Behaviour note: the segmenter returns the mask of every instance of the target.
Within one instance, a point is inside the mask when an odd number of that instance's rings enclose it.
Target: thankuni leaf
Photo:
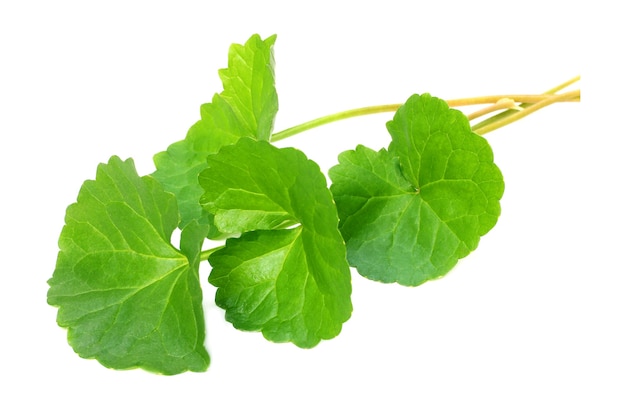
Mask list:
[[[206,166],[206,157],[210,154],[216,153],[222,146],[234,143],[243,136],[250,137],[260,140],[269,140],[273,127],[273,122],[279,106],[274,81],[274,68],[273,47],[276,35],[263,40],[258,35],[254,35],[243,45],[233,44],[229,50],[228,67],[219,71],[224,89],[222,93],[214,95],[212,101],[201,106],[201,120],[191,127],[184,140],[173,143],[166,151],[155,155],[154,160],[157,169],[152,175],[169,191],[176,195],[181,216],[181,228],[193,220],[210,223],[208,213],[203,211],[198,203],[202,190],[198,184],[197,176]]]
[[[324,177],[317,165],[298,150],[290,148],[279,149],[267,143],[244,138],[235,145],[222,148],[218,154],[208,156],[208,168],[201,173],[199,180],[205,191],[200,203],[215,217],[215,224],[223,233],[242,234],[239,238],[228,239],[225,247],[208,257],[213,268],[208,281],[217,287],[216,303],[226,310],[226,319],[239,329],[261,331],[267,339],[279,342],[290,341],[301,347],[314,347],[320,340],[333,338],[340,332],[342,325],[350,316],[352,308],[350,298],[351,291],[350,274],[342,238],[338,230],[338,216]]]
[[[337,204],[340,220],[340,229],[346,242],[349,262],[356,267],[361,275],[383,282],[398,282],[404,285],[417,285],[445,274],[462,258],[476,248],[480,237],[489,231],[495,224],[500,212],[499,200],[504,190],[502,175],[493,161],[493,155],[487,141],[471,131],[467,118],[460,111],[449,109],[445,101],[426,95],[413,95],[398,111],[387,127],[393,139],[388,150],[377,152],[362,146],[340,155],[339,164],[331,169],[329,174],[333,182],[331,189]]]
[[[170,244],[171,234],[178,224],[178,211],[174,196],[164,191],[153,178],[137,176],[132,160],[123,161],[113,156],[108,163],[99,165],[96,180],[86,181],[81,188],[77,201],[67,208],[66,223],[59,240],[60,251],[53,277],[49,280],[48,303],[59,307],[57,319],[59,325],[68,328],[68,341],[79,355],[86,358],[95,358],[107,367],[122,369],[138,367],[159,373],[174,374],[186,371],[205,371],[209,364],[209,357],[203,345],[205,333],[198,273],[200,244],[208,228],[191,221],[182,231],[180,252]]]

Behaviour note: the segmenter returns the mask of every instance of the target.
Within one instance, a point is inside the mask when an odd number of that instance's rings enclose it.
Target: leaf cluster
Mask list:
[[[504,183],[487,141],[472,131],[466,116],[429,94],[411,96],[387,125],[391,140],[387,148],[376,151],[360,145],[339,155],[339,163],[330,170],[331,187],[317,164],[296,148],[278,148],[271,143],[278,102],[275,86],[273,46],[276,38],[254,35],[243,45],[231,45],[227,68],[218,71],[224,90],[201,107],[201,119],[190,128],[185,138],[154,157],[156,169],[151,175],[139,176],[131,159],[124,161],[115,156],[98,167],[95,180],[84,181],[76,202],[69,206],[59,241],[59,254],[48,292],[48,303],[58,307],[58,324],[68,329],[68,342],[81,357],[98,359],[105,366],[117,369],[140,368],[165,374],[207,370],[210,357],[204,346],[205,328],[198,264],[208,259],[212,269],[207,281],[217,288],[215,303],[225,310],[225,319],[241,330],[261,332],[269,340],[310,348],[337,335],[352,313],[350,267],[355,267],[362,276],[379,281],[414,286],[442,276],[478,246],[479,239],[496,224]],[[226,240],[222,247],[202,252],[205,240]],[[175,228],[182,230],[179,248],[170,241]]]

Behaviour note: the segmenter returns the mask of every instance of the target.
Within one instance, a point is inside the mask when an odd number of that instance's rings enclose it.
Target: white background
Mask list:
[[[624,92],[616,76],[622,76],[617,13],[594,1],[594,10],[563,2],[383,2],[145,2],[39,1],[3,2],[0,8],[0,97],[2,260],[0,295],[0,377],[4,386],[0,399],[0,416],[237,415],[310,416],[320,415],[527,416],[626,416],[624,223],[623,107],[614,99]],[[225,66],[229,44],[244,42],[252,34],[278,35],[275,51],[280,110],[275,131],[328,113],[367,105],[403,102],[410,94],[427,92],[445,99],[499,93],[539,93],[582,72],[583,102],[554,105],[522,121],[487,135],[507,184],[499,224],[446,278],[413,289],[370,282],[353,273],[353,314],[339,337],[308,350],[266,342],[260,334],[239,332],[226,323],[212,300],[215,291],[206,283],[207,268],[202,269],[209,350],[213,361],[207,373],[163,377],[139,370],[114,371],[78,357],[66,342],[66,332],[55,324],[56,309],[46,304],[47,280],[53,273],[65,208],[74,201],[82,181],[95,176],[96,165],[114,155],[134,158],[140,174],[153,172],[152,156],[183,137],[199,116],[199,105],[221,90],[217,69]],[[377,149],[389,143],[384,124],[392,115],[380,115],[332,124],[279,143],[300,148],[327,170],[340,152],[364,143]]]

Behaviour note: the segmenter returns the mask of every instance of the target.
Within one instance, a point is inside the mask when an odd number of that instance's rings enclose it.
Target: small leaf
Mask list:
[[[340,164],[330,169],[329,174],[333,182],[331,189],[337,204],[340,220],[340,229],[346,242],[349,262],[365,277],[384,282],[396,282],[406,285],[417,285],[445,274],[462,258],[476,248],[480,237],[488,232],[495,224],[500,212],[499,202],[504,190],[502,175],[493,161],[493,154],[486,140],[471,131],[467,118],[460,111],[449,109],[445,101],[426,95],[414,95],[400,108],[387,127],[393,139],[388,150],[375,151],[361,146],[340,155]]]
[[[298,150],[290,148],[279,149],[267,143],[244,138],[235,145],[222,148],[219,153],[208,157],[208,168],[200,174],[199,181],[205,192],[201,200],[205,209],[215,216],[215,224],[222,232],[242,234],[239,238],[228,239],[225,247],[209,256],[209,261],[213,268],[209,278],[210,284],[217,286],[216,303],[226,310],[226,319],[239,329],[261,331],[267,339],[278,342],[290,341],[301,347],[313,347],[322,339],[330,339],[339,334],[343,323],[349,318],[352,311],[350,273],[342,238],[339,232],[337,213],[324,177],[317,165]]]
[[[229,50],[228,67],[219,71],[224,88],[223,93],[214,95],[212,102],[201,106],[201,120],[191,127],[185,139],[171,145],[166,151],[155,155],[154,160],[157,169],[152,175],[169,191],[176,195],[181,215],[181,228],[193,220],[198,220],[203,223],[211,223],[210,215],[202,210],[198,201],[203,192],[197,182],[198,175],[206,166],[206,157],[210,154],[216,153],[222,146],[234,143],[243,136],[255,138],[259,140],[269,140],[278,108],[277,94],[275,89],[273,47],[275,36],[262,40],[258,35],[254,35],[243,45],[233,44]]]
[[[81,357],[98,359],[106,368],[125,369],[137,367],[162,374],[174,374],[186,371],[205,371],[209,364],[209,357],[203,345],[205,332],[198,273],[200,244],[208,228],[191,221],[183,230],[181,236],[181,252],[170,244],[171,234],[178,224],[178,211],[174,196],[162,190],[161,186],[151,177],[138,177],[132,160],[123,161],[113,156],[108,163],[99,165],[96,180],[86,181],[81,188],[77,201],[67,208],[66,221],[59,240],[60,251],[53,277],[49,280],[48,303],[59,307],[57,319],[59,325],[68,328],[68,342]]]

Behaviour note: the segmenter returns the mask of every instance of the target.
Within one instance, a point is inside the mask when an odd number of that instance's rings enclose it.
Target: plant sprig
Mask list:
[[[278,102],[275,84],[273,47],[276,36],[263,39],[255,34],[244,45],[231,45],[227,67],[219,72],[225,90],[201,107],[201,119],[189,129],[187,136],[154,157],[156,171],[139,177],[131,159],[124,161],[115,156],[98,168],[95,180],[84,181],[76,202],[68,206],[56,267],[49,282],[48,303],[58,308],[57,324],[68,329],[68,342],[81,357],[98,359],[105,366],[117,369],[139,368],[165,374],[207,370],[210,360],[204,344],[205,328],[199,272],[199,263],[208,261],[212,268],[207,281],[217,288],[215,303],[226,311],[226,319],[241,330],[262,332],[266,339],[311,348],[323,340],[336,337],[352,312],[350,266],[368,279],[414,286],[442,276],[478,246],[479,240],[497,223],[505,184],[488,142],[481,135],[522,118],[552,103],[580,101],[580,90],[560,92],[577,81],[578,77],[539,95],[496,95],[444,101],[428,94],[412,95],[405,103],[358,108],[318,118],[273,134]],[[339,164],[329,170],[330,188],[318,165],[296,148],[277,148],[272,143],[331,122],[382,112],[395,112],[387,126],[391,137],[388,147],[376,151],[360,145],[339,155]],[[467,116],[452,107],[485,105]],[[226,242],[205,251],[200,250],[207,239]],[[179,248],[170,241],[175,228],[182,230]],[[470,127],[470,120],[484,119]]]

